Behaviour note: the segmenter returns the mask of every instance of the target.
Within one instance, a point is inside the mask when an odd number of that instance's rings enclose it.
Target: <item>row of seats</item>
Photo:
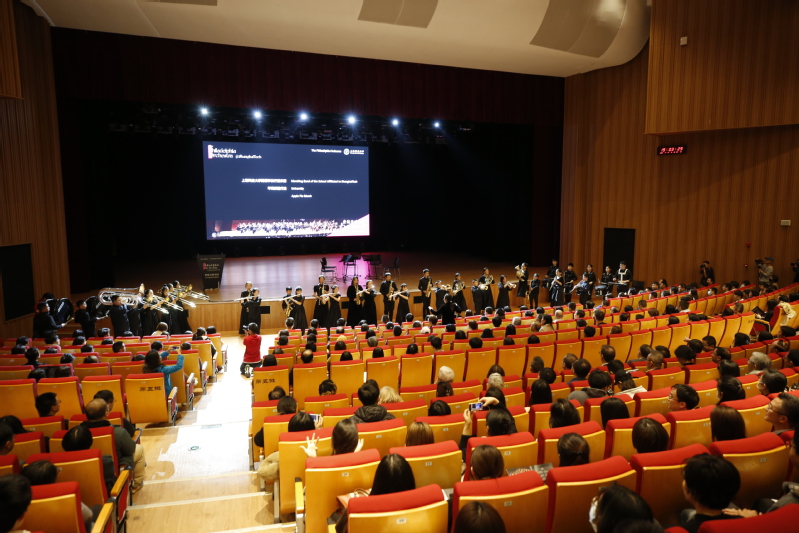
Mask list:
[[[778,497],[789,466],[787,450],[782,439],[770,432],[759,436],[739,440],[714,443],[709,447],[695,444],[668,451],[632,455],[629,461],[619,455],[593,461],[587,465],[551,468],[544,483],[538,473],[531,472],[485,481],[459,481],[460,451],[453,441],[410,447],[389,447],[388,452],[404,456],[411,466],[418,487],[435,486],[438,491],[435,502],[418,502],[416,494],[405,494],[391,505],[380,499],[365,498],[350,499],[349,508],[350,531],[362,531],[357,523],[359,514],[394,512],[409,524],[421,524],[406,511],[417,507],[421,515],[437,527],[423,530],[444,531],[437,526],[446,523],[446,502],[439,511],[438,497],[443,502],[442,489],[453,488],[453,514],[468,501],[479,499],[494,507],[503,518],[507,531],[535,531],[546,532],[590,530],[588,510],[599,487],[615,482],[638,492],[650,505],[657,520],[664,525],[679,523],[679,512],[689,506],[682,495],[682,467],[685,460],[697,454],[710,453],[720,455],[735,464],[741,474],[742,488],[735,500],[735,504],[751,508],[757,497]],[[383,452],[376,448],[338,456],[323,456],[330,453],[330,429],[280,435],[280,479],[297,479],[296,485],[284,492],[292,501],[285,501],[281,490],[281,510],[285,512],[296,510],[298,522],[309,531],[324,531],[325,520],[337,507],[336,497],[369,485]],[[495,445],[502,453],[506,468],[531,466],[541,459],[536,453],[538,444],[528,432],[513,435],[470,439],[467,450],[467,473],[470,449],[482,444]],[[314,432],[318,438],[319,457],[305,459],[301,447]],[[373,529],[381,524],[374,515],[368,523]]]

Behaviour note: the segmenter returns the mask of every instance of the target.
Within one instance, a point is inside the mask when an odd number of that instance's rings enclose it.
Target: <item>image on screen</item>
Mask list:
[[[369,236],[369,179],[368,148],[347,146],[249,143],[204,141],[203,151],[207,239],[212,240],[246,238],[272,238]]]

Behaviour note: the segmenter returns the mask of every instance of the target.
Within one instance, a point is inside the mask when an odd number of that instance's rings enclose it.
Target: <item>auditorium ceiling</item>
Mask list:
[[[562,77],[624,63],[636,56],[649,37],[650,0],[23,0],[54,26],[95,31],[252,47],[367,58]]]

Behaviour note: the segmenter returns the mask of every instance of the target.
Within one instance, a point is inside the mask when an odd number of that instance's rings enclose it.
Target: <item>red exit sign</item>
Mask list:
[[[683,154],[687,153],[687,145],[676,145],[674,146],[662,146],[657,148],[657,155],[672,155]]]

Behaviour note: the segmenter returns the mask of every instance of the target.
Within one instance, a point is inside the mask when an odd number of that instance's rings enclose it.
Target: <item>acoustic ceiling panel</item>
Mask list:
[[[438,0],[363,0],[358,20],[362,21],[383,23],[402,26],[422,28],[427,28],[437,8]]]
[[[530,43],[533,45],[571,53],[598,58],[606,52],[620,31],[627,5],[627,0],[551,0],[538,31]]]

